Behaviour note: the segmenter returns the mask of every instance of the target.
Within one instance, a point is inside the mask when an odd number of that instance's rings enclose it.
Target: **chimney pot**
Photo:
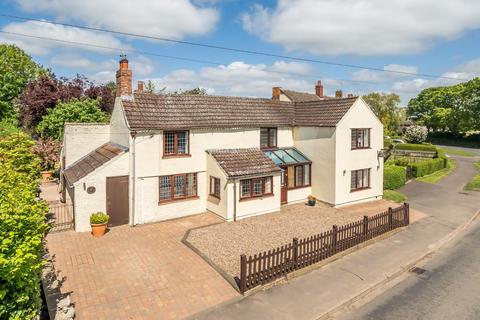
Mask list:
[[[128,61],[125,55],[121,55],[121,59],[119,63],[119,69],[116,73],[116,97],[128,96],[132,96],[132,71],[128,69]]]
[[[140,93],[144,91],[144,82],[142,81],[138,81],[137,85],[137,89],[136,92]]]
[[[318,80],[316,85],[315,88],[315,92],[318,97],[323,98],[323,86],[321,82],[321,80]]]
[[[335,97],[337,98],[341,98],[343,97],[343,93],[342,90],[337,90],[335,93]]]
[[[272,99],[275,100],[280,100],[281,90],[281,88],[279,87],[273,87],[272,90]]]

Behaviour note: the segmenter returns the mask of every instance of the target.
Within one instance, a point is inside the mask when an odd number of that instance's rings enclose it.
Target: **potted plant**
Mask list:
[[[309,195],[307,199],[308,199],[308,205],[313,207],[314,205],[315,207],[316,201],[316,197],[312,195]]]
[[[58,141],[57,141],[50,138],[46,139],[39,139],[33,150],[36,155],[40,158],[40,164],[43,171],[41,173],[43,182],[51,180],[53,173],[59,162],[60,144]]]
[[[92,231],[92,235],[96,237],[100,237],[104,235],[106,230],[107,223],[109,219],[109,215],[105,213],[101,212],[96,212],[98,213],[93,213],[90,217],[90,222]]]

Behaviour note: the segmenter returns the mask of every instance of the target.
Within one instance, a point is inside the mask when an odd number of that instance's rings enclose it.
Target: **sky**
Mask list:
[[[454,84],[480,75],[480,1],[472,0],[267,0],[136,0],[1,0],[0,14],[12,15],[157,37],[298,57],[304,59],[373,67],[381,69],[408,72],[414,75],[398,74],[235,52],[89,30],[37,21],[28,21],[0,16],[0,43],[16,43],[42,65],[51,69],[56,75],[70,77],[80,73],[99,83],[114,81],[120,53],[127,54],[133,74],[134,80],[153,81],[158,89],[165,88],[169,91],[202,87],[210,94],[261,97],[270,97],[273,86],[314,93],[315,82],[321,79],[326,95],[334,95],[336,90],[359,95],[375,92],[394,92],[401,96],[403,106],[423,88]],[[77,42],[94,46],[76,45],[10,34],[13,33]],[[450,79],[425,77],[425,74],[454,78]]]

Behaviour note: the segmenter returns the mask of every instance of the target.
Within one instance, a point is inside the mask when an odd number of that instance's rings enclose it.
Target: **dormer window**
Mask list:
[[[185,130],[180,131],[164,131],[163,138],[163,146],[164,156],[184,156],[189,155],[189,132]]]
[[[263,149],[267,149],[276,148],[277,146],[277,128],[261,128],[260,131],[260,147]]]

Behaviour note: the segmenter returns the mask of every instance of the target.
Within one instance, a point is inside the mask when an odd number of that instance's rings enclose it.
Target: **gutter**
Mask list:
[[[135,182],[136,178],[135,167],[135,145],[136,133],[135,131],[131,131],[129,142],[130,160],[129,162],[130,166],[129,170],[130,174],[130,178],[129,195],[130,199],[129,204],[130,204],[129,217],[129,222],[130,226],[135,226]]]
[[[236,179],[233,179],[233,184],[234,182],[233,188],[234,196],[233,213],[233,220],[235,223],[236,219],[236,204],[237,202],[236,197],[237,193],[236,188]]]

